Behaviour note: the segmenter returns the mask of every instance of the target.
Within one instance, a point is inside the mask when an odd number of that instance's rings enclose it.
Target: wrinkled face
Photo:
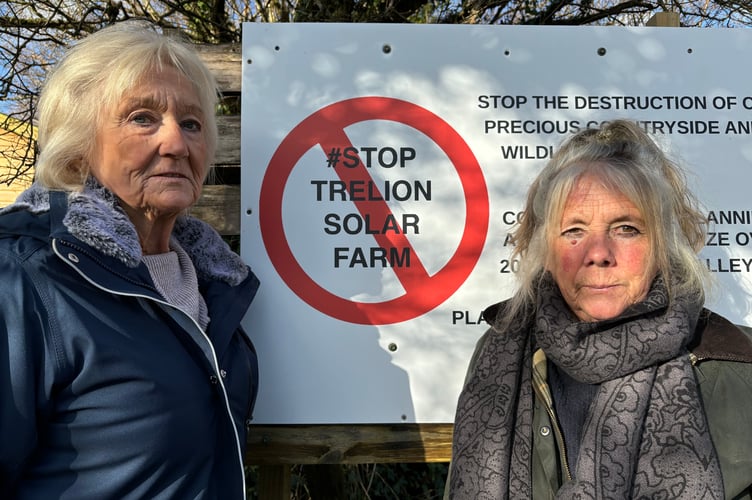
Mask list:
[[[547,267],[552,274],[565,300],[576,316],[583,321],[596,321],[608,319],[618,316],[630,305],[643,299],[646,295],[656,272],[650,256],[650,244],[643,219],[636,206],[622,194],[607,189],[591,175],[586,174],[579,180],[567,199],[559,229],[555,238]]]
[[[161,217],[173,217],[197,201],[207,167],[207,149],[203,126],[203,116],[198,97],[191,83],[174,68],[166,68],[161,72],[148,75],[137,85],[125,93],[120,103],[112,109],[105,109],[91,164],[91,173],[101,183],[119,197],[127,214],[138,227],[140,219],[155,220]]]

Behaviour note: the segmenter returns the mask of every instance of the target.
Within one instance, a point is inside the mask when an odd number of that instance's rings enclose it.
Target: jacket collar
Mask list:
[[[725,318],[708,310],[704,310],[699,320],[694,341],[689,347],[691,351],[698,361],[710,359],[752,363],[752,335],[746,327],[738,327]]]
[[[91,177],[82,191],[57,194],[35,183],[18,197],[15,203],[0,210],[0,214],[23,211],[38,215],[50,211],[50,196],[67,196],[67,210],[62,220],[62,227],[51,227],[51,235],[67,233],[101,253],[117,260],[131,268],[138,267],[142,259],[142,252],[135,228],[121,208],[117,197]],[[184,214],[176,220],[172,235],[190,257],[200,280],[219,280],[235,287],[248,277],[250,270],[238,255],[234,253],[214,229],[204,222]]]

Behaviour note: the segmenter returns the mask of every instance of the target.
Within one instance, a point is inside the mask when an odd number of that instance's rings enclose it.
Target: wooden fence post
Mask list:
[[[291,495],[291,466],[286,464],[280,465],[269,465],[259,466],[258,471],[258,480],[257,487],[259,500],[289,500]]]
[[[662,27],[680,27],[680,22],[679,13],[677,12],[663,11],[665,12],[659,12],[655,14],[648,20],[646,24],[647,26]]]

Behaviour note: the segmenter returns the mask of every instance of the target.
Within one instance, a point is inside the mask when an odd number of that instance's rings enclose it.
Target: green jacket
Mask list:
[[[690,355],[699,384],[713,440],[720,459],[727,500],[752,500],[752,329],[740,329],[719,315],[707,311],[698,327],[695,339],[690,346]],[[533,500],[553,499],[556,492],[569,475],[564,457],[558,451],[564,449],[551,398],[546,383],[546,360],[542,351],[537,351],[534,357],[533,379],[536,398],[533,421],[534,437],[532,460]],[[488,333],[479,340],[476,355],[480,350],[488,335]],[[471,361],[468,373],[472,370],[475,360],[475,355]]]

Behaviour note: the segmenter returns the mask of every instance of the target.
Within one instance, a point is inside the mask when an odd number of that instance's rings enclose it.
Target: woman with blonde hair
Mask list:
[[[710,275],[697,256],[704,243],[706,220],[687,186],[681,169],[633,121],[617,120],[581,131],[565,141],[530,187],[522,219],[514,234],[515,255],[520,261],[520,286],[512,298],[486,309],[484,316],[490,327],[476,347],[457,406],[452,458],[446,496],[453,499],[646,498],[752,499],[752,341],[748,333],[703,306]]]
[[[0,214],[0,380],[0,497],[11,499],[245,499],[244,450],[258,384],[256,350],[240,324],[259,286],[256,276],[209,225],[185,214],[199,198],[217,143],[215,112],[217,94],[213,76],[190,46],[141,22],[124,22],[103,29],[74,45],[58,64],[43,88],[38,109],[39,153],[35,183]]]

